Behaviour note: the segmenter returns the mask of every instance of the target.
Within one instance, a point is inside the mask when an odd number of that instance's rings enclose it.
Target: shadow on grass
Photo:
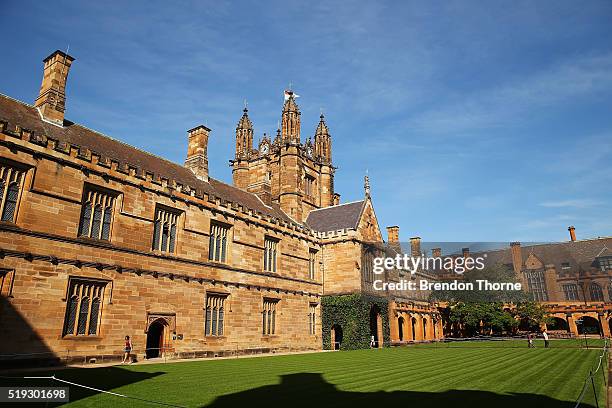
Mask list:
[[[282,376],[280,384],[266,386],[246,391],[219,397],[211,404],[205,407],[212,408],[241,407],[287,407],[291,408],[304,407],[314,408],[327,407],[382,407],[389,408],[410,407],[497,408],[505,407],[522,408],[535,407],[540,408],[547,407],[572,408],[574,403],[554,399],[543,395],[515,393],[511,394],[498,394],[486,391],[468,390],[453,390],[442,392],[397,391],[353,392],[339,390],[332,384],[326,382],[319,373],[301,373]],[[592,407],[590,404],[581,407]]]
[[[106,367],[97,369],[83,368],[68,369],[55,371],[33,372],[20,373],[19,376],[30,376],[45,377],[54,375],[58,378],[75,383],[100,389],[107,391],[122,392],[114,390],[117,388],[153,378],[166,373],[162,372],[137,372],[124,369],[120,367]],[[0,378],[0,387],[14,386],[25,387],[69,387],[70,391],[70,402],[77,401],[94,395],[101,394],[97,391],[91,390],[47,379]],[[125,400],[119,397],[110,397],[115,404],[124,404],[129,407],[130,400]],[[47,406],[57,406],[62,404],[50,404]],[[145,399],[148,395],[141,395]],[[12,376],[18,376],[14,374],[9,374]],[[43,404],[37,404],[41,406],[46,406]]]

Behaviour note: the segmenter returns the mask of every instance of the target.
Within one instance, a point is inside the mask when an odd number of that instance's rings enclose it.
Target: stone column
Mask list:
[[[598,315],[600,324],[602,331],[604,337],[609,337],[611,336],[608,322],[605,318],[603,313],[599,313]]]
[[[573,336],[577,336],[579,335],[575,320],[572,314],[567,314],[567,319],[569,330],[572,335]]]

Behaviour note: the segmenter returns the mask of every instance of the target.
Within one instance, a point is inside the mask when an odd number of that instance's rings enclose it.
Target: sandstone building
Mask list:
[[[98,361],[121,354],[124,335],[130,335],[138,358],[164,356],[194,357],[290,350],[320,349],[324,343],[340,343],[342,328],[332,315],[322,322],[322,299],[351,295],[370,296],[369,244],[383,241],[366,181],[364,200],[342,204],[334,190],[331,136],[323,115],[311,139],[301,142],[300,113],[293,94],[288,92],[282,112],[282,125],[274,139],[263,137],[256,150],[253,145],[254,130],[246,109],[236,128],[236,154],[233,160],[233,186],[210,177],[206,147],[212,130],[200,124],[187,132],[188,148],[184,166],[162,159],[65,119],[67,77],[74,58],[58,50],[44,60],[44,73],[40,93],[33,106],[0,94],[0,320],[3,331],[0,354],[12,360]],[[356,333],[362,343],[374,334],[378,342],[433,339],[443,336],[435,307],[422,299],[408,299],[389,292],[371,294],[369,331]],[[390,241],[399,241],[397,228],[389,229]]]

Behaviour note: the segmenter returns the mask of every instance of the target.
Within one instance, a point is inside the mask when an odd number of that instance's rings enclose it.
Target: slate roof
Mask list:
[[[306,220],[307,226],[316,231],[325,232],[351,228],[356,229],[358,225],[362,211],[365,205],[365,200],[358,201],[314,210],[310,212]]]
[[[63,128],[48,123],[42,120],[37,109],[33,106],[0,94],[0,121],[6,121],[13,130],[17,126],[29,130],[40,136],[44,135],[60,142],[90,150],[95,154],[109,158],[123,164],[129,164],[141,171],[152,172],[155,176],[174,180],[178,183],[234,203],[238,203],[257,212],[294,224],[296,223],[284,213],[277,204],[267,206],[255,195],[212,178],[207,182],[199,179],[188,169],[178,164],[139,149],[107,136],[66,120]]]
[[[596,267],[595,259],[600,256],[608,256],[612,255],[612,237],[604,237],[600,238],[554,243],[521,246],[521,253],[523,266],[531,254],[538,258],[544,265],[549,264],[553,264],[559,273],[566,271],[577,271],[580,267],[584,270],[588,270],[592,267]],[[512,265],[512,255],[510,247],[502,250],[490,251],[484,251],[480,254],[487,254],[488,263],[494,263]],[[567,269],[563,268],[563,264],[569,264]]]

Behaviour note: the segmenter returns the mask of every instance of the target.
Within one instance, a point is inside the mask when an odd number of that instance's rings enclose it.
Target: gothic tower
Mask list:
[[[331,137],[323,114],[321,114],[319,123],[316,130],[315,135],[315,153],[317,157],[324,163],[331,163]]]
[[[334,168],[332,164],[331,136],[323,114],[321,114],[319,123],[315,132],[315,158],[320,162],[320,207],[325,207],[333,205],[333,199],[334,191],[333,180]]]
[[[291,91],[285,91],[288,96],[284,104],[282,114],[282,129],[281,134],[283,143],[300,144],[300,112],[295,100],[295,94]]]
[[[253,149],[253,128],[252,123],[248,116],[248,110],[245,106],[243,114],[238,123],[236,129],[236,149],[235,160],[233,163],[233,182],[235,186],[243,189],[247,189],[249,182],[249,158]]]

